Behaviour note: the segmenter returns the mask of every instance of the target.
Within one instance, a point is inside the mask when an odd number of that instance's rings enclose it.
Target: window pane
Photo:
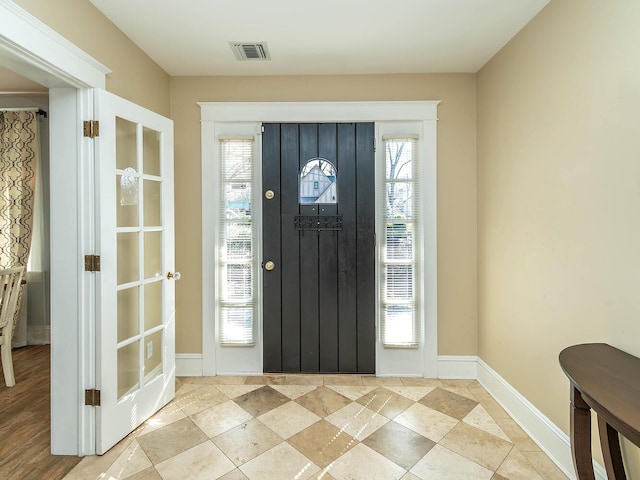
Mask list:
[[[413,306],[409,306],[387,305],[384,309],[383,313],[384,317],[383,328],[383,342],[387,345],[405,346],[417,344],[415,321],[415,314]]]
[[[251,301],[252,293],[252,269],[250,265],[235,265],[231,264],[225,266],[226,272],[226,278],[224,300],[242,300]]]
[[[391,219],[413,219],[413,201],[412,197],[413,189],[413,183],[408,183],[390,182],[387,185],[386,200],[386,218]]]
[[[299,203],[304,204],[333,204],[337,203],[337,174],[335,166],[326,159],[318,158],[313,158],[305,163],[301,170],[299,180]]]
[[[414,224],[397,223],[395,224],[390,223],[386,225],[386,259],[391,260],[413,260],[414,246],[413,240],[414,238]]]
[[[221,329],[221,344],[253,344],[253,307],[248,306],[246,307],[221,307],[222,316]]]
[[[252,177],[253,161],[253,142],[240,140],[236,141],[222,141],[222,158],[224,163],[223,172],[223,180],[247,180]]]
[[[252,191],[250,183],[227,183],[225,186],[224,201],[226,212],[226,218],[231,219],[250,220],[251,214],[251,201]]]
[[[252,231],[251,224],[230,223],[226,225],[226,253],[225,258],[228,260],[250,260],[252,255]]]
[[[386,141],[386,178],[390,180],[405,179],[413,179],[412,164],[412,160],[414,156],[413,150],[415,146],[415,141]]]
[[[413,300],[413,265],[387,265],[385,269],[385,277],[386,293],[385,298],[386,300],[409,301]]]

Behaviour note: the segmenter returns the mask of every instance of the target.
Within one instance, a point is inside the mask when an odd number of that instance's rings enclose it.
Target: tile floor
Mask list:
[[[102,457],[85,457],[64,479],[195,480],[307,480],[312,479],[333,480],[522,480],[555,480],[567,478],[477,382],[412,378],[379,378],[368,376],[338,376],[283,375],[255,377],[205,377],[177,379],[176,399]]]

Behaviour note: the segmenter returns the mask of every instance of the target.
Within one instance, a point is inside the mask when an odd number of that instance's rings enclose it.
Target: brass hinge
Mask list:
[[[84,260],[84,267],[85,271],[92,272],[100,272],[100,255],[85,255]]]
[[[373,150],[375,154],[376,151],[376,139],[374,136],[373,143]]]
[[[85,392],[85,406],[101,406],[100,390],[92,389],[86,389]]]
[[[87,120],[83,122],[83,136],[90,138],[95,138],[99,136],[99,121],[95,120]]]
[[[263,133],[265,132],[265,128],[264,125],[261,125],[261,132]]]

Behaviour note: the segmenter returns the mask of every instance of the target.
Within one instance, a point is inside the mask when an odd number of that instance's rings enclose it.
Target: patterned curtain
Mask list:
[[[32,236],[36,167],[39,150],[38,124],[35,112],[19,111],[0,112],[0,269],[26,265],[29,257]],[[18,306],[14,320],[14,326],[20,312]],[[22,289],[18,301],[21,302]]]
[[[35,112],[11,112],[0,112],[0,268],[9,268],[15,266],[26,266],[30,250],[32,233],[36,164],[38,149],[37,121]]]

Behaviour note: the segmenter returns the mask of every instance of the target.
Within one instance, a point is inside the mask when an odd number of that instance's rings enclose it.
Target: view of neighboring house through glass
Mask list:
[[[337,174],[335,166],[328,160],[321,158],[312,158],[305,163],[301,169],[299,181],[299,203],[304,204],[333,204],[337,203]]]

